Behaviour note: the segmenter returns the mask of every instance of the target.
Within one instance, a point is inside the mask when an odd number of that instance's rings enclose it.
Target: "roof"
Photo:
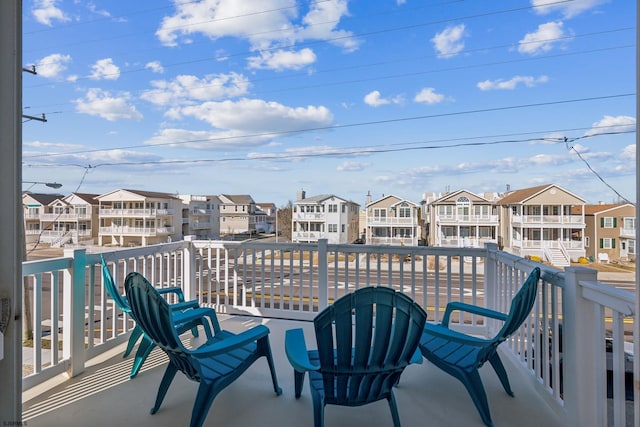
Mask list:
[[[339,199],[341,201],[359,206],[360,205],[354,202],[332,194],[323,194],[296,200],[295,204],[303,204],[307,203],[312,204],[317,204],[322,203],[328,199],[333,198]]]
[[[90,204],[97,204],[97,200],[98,194],[80,193],[71,193],[71,194],[65,197],[65,199],[68,198],[72,198],[70,197],[75,196],[81,199]]]
[[[178,199],[174,194],[168,193],[148,191],[128,189],[118,189],[95,197],[98,199],[106,198],[108,196],[120,192],[127,192],[143,197],[148,198],[171,199]]]
[[[492,204],[493,202],[485,197],[482,196],[465,189],[461,189],[456,191],[445,194],[430,203],[434,205],[443,203],[449,199],[453,204],[460,196],[466,196],[470,197],[474,201],[480,201],[485,202],[488,204]]]
[[[61,194],[55,194],[39,193],[23,192],[23,198],[27,195],[42,205],[47,205],[56,200],[65,197]]]
[[[584,202],[584,199],[554,184],[546,184],[538,186],[522,189],[511,192],[496,201],[496,204],[501,205],[506,205],[523,203],[537,195],[538,195],[552,188],[556,188]]]
[[[585,215],[593,215],[624,207],[633,207],[633,205],[626,203],[620,203],[616,204],[603,204],[585,205],[584,208]],[[580,207],[572,207],[572,213],[576,212],[580,214]]]
[[[235,195],[221,194],[220,197],[226,199],[230,202],[237,205],[248,205],[254,203],[255,203],[251,196],[249,195]]]

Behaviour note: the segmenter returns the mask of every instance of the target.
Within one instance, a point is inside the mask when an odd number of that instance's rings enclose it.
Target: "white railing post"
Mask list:
[[[328,239],[319,239],[318,242],[318,310],[321,311],[328,306]]]
[[[605,416],[601,402],[603,388],[599,376],[602,372],[603,364],[598,363],[598,346],[603,346],[604,335],[600,333],[603,329],[598,324],[596,313],[596,304],[582,297],[581,281],[597,281],[597,270],[580,267],[566,267],[565,272],[565,289],[562,301],[563,323],[563,383],[564,401],[569,424],[576,427],[605,425]]]
[[[189,235],[184,237],[185,243],[186,241],[183,251],[183,273],[182,282],[183,292],[187,301],[196,299],[197,290],[196,279],[196,260],[197,250],[193,244],[194,236]]]
[[[498,244],[491,242],[487,242],[484,246],[487,253],[485,257],[484,268],[484,284],[483,284],[485,296],[484,301],[485,307],[495,310],[497,309],[498,293],[497,260]],[[499,329],[498,323],[502,323],[494,319],[487,319],[487,332]]]
[[[71,270],[64,270],[63,279],[63,358],[70,360],[69,375],[72,377],[84,372],[85,358],[85,293],[86,249],[65,249],[64,256],[73,258]],[[93,327],[89,325],[89,339],[93,339]]]

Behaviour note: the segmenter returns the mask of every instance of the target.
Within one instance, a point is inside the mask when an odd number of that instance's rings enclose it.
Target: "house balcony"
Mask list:
[[[293,231],[292,234],[292,240],[295,241],[311,242],[316,241],[324,237],[325,232],[315,231]]]
[[[159,287],[181,286],[187,299],[197,299],[201,305],[216,308],[224,328],[237,332],[259,323],[271,329],[271,345],[283,396],[274,395],[266,363],[261,359],[215,399],[205,425],[274,426],[311,425],[313,414],[308,384],[299,400],[293,396],[293,373],[284,354],[284,330],[302,326],[309,342],[313,342],[313,317],[343,294],[363,286],[390,286],[409,295],[428,312],[428,321],[439,321],[448,301],[464,301],[507,313],[512,297],[532,267],[539,266],[542,271],[536,304],[523,326],[499,348],[516,397],[506,395],[489,365],[481,369],[495,426],[622,426],[640,415],[636,404],[625,402],[625,340],[633,340],[634,294],[597,281],[597,271],[578,266],[560,270],[496,250],[496,245],[474,248],[409,247],[311,243],[200,241],[191,240],[106,252],[105,256],[120,290],[126,274],[137,270]],[[23,423],[30,426],[71,425],[187,425],[197,386],[178,374],[161,409],[154,415],[148,414],[168,358],[155,348],[136,379],[127,379],[133,358],[121,359],[125,344],[134,323],[107,297],[102,281],[99,255],[80,249],[68,249],[63,257],[23,263],[23,275],[31,294],[32,347],[23,347]],[[471,426],[484,425],[463,385],[424,360],[424,364],[408,366],[395,392],[402,425]],[[326,407],[326,426],[392,425],[386,401],[359,408]],[[450,319],[453,329],[480,336],[493,335],[502,325],[472,316]]]
[[[584,228],[585,224],[583,217],[578,215],[513,215],[511,218],[512,225],[517,225],[525,227],[534,226],[543,226],[547,228],[569,227]]]
[[[144,236],[164,236],[173,234],[175,231],[174,227],[170,226],[153,228],[123,226],[122,226],[113,226],[109,227],[100,227],[98,232],[102,235]]]
[[[448,237],[441,237],[438,246],[449,247],[470,247],[479,248],[483,247],[487,243],[496,243],[495,239],[488,238],[468,237],[454,237],[450,236]]]
[[[376,245],[398,245],[403,246],[401,245],[413,246],[417,245],[417,237],[380,237],[372,236],[367,238],[367,244]]]
[[[193,221],[189,222],[189,227],[192,229],[208,229],[212,227],[212,222],[210,221]]]
[[[91,220],[91,214],[87,213],[79,214],[75,213],[63,214],[49,213],[44,214],[40,214],[39,218],[41,221],[58,222],[69,222],[86,221]]]
[[[119,218],[126,217],[141,218],[139,217],[148,218],[153,218],[170,216],[174,214],[174,209],[117,209],[101,208],[99,211],[99,215],[101,218],[110,217],[117,217]]]
[[[436,215],[436,222],[439,226],[456,225],[464,225],[468,226],[472,225],[485,226],[497,226],[499,223],[499,217],[496,215]]]
[[[324,221],[326,217],[325,213],[310,213],[294,212],[293,215],[293,221],[311,221],[324,222]]]
[[[620,237],[623,238],[635,239],[636,235],[636,229],[634,228],[621,228],[620,231]]]
[[[390,217],[382,218],[376,217],[366,217],[366,227],[390,227],[394,226],[409,227],[417,227],[419,222],[417,218],[409,217],[410,218]]]

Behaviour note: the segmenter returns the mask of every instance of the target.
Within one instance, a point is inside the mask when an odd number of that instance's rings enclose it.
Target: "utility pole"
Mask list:
[[[0,355],[0,376],[2,383],[0,390],[0,424],[9,425],[22,425],[22,360],[21,327],[22,294],[20,284],[22,273],[22,246],[23,241],[22,222],[21,193],[20,189],[22,154],[22,137],[20,116],[22,109],[22,0],[15,1],[0,1],[0,149],[3,154],[0,158],[0,169],[3,173],[3,178],[0,182],[0,196],[4,202],[0,207],[0,254],[0,301],[6,301],[0,305],[0,319],[5,318],[1,326],[2,351]]]

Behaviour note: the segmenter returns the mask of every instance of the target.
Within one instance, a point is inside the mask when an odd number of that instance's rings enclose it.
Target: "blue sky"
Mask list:
[[[99,194],[121,188],[188,194],[250,194],[258,202],[273,202],[281,207],[303,188],[308,195],[335,194],[364,205],[367,192],[375,199],[390,193],[419,203],[423,193],[465,189],[481,194],[555,183],[592,203],[616,201],[620,196],[635,202],[635,73],[635,36],[636,2],[625,0],[439,0],[319,1],[268,0],[136,1],[24,0],[23,5],[23,66],[35,65],[37,74],[23,73],[23,114],[39,118],[44,113],[48,122],[23,119],[23,181],[61,182],[64,194],[75,191]]]

